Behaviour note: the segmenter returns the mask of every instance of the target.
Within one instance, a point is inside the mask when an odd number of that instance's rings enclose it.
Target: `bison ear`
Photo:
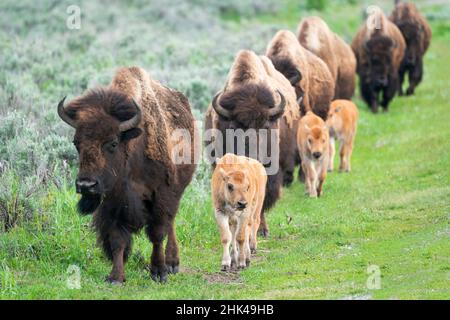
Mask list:
[[[295,86],[302,78],[302,76],[301,72],[297,69],[296,69],[292,71],[293,75],[288,79],[291,84],[291,85]]]
[[[121,133],[121,141],[127,141],[136,138],[140,135],[141,135],[142,131],[140,128],[132,128],[132,129],[122,132]]]
[[[226,182],[228,181],[229,177],[223,168],[219,168],[219,172],[222,179]]]

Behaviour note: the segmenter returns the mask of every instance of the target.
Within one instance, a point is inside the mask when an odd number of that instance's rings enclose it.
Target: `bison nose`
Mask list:
[[[238,201],[237,204],[237,208],[240,209],[245,209],[247,205],[247,202],[245,201]]]
[[[76,181],[76,189],[77,193],[84,194],[93,194],[97,193],[97,190],[98,182],[95,180],[87,178],[78,178]]]
[[[314,151],[313,156],[315,159],[319,159],[321,157],[322,153],[320,152],[315,152]]]

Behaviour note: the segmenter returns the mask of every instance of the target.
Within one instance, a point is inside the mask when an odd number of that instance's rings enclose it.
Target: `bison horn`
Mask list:
[[[76,128],[76,124],[74,120],[67,115],[64,105],[64,100],[65,102],[66,97],[65,97],[59,102],[57,112],[58,110],[58,114],[62,120],[71,126],[71,127]]]
[[[218,92],[214,97],[212,102],[212,106],[217,113],[223,117],[227,119],[230,119],[231,117],[231,112],[228,110],[222,107],[218,101],[220,97],[221,93],[222,92]]]
[[[119,126],[119,131],[122,132],[135,128],[140,122],[141,120],[141,109],[137,102],[133,99],[133,103],[136,108],[136,115],[131,118],[131,119],[121,122]]]
[[[273,117],[281,114],[284,112],[285,104],[286,106],[286,101],[284,96],[278,89],[277,91],[280,96],[281,101],[279,105],[276,107],[270,109],[269,112],[269,116]]]

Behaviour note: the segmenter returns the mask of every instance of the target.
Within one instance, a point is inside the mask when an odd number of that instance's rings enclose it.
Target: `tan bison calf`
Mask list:
[[[228,153],[221,158],[216,160],[216,167],[212,176],[212,194],[215,211],[215,217],[221,236],[221,242],[223,246],[222,271],[227,271],[236,265],[238,269],[243,269],[249,265],[251,252],[256,252],[257,246],[257,234],[260,221],[260,213],[262,209],[264,200],[267,178],[265,169],[261,163],[256,160]],[[230,256],[230,243],[232,247]]]
[[[329,159],[329,134],[324,121],[313,113],[310,110],[300,121],[297,136],[297,140],[301,161],[302,168],[305,175],[305,192],[311,197],[321,197],[323,184],[326,178]]]
[[[335,82],[335,90],[334,99],[349,99],[353,96],[355,88],[356,62],[355,56],[350,46],[336,34],[330,30],[327,24],[320,17],[309,17],[302,20],[299,25],[297,34],[300,44],[323,60],[327,65]]]
[[[356,105],[352,101],[346,100],[336,100],[331,103],[328,119],[326,123],[329,130],[330,142],[330,159],[328,167],[328,171],[333,171],[335,151],[335,140],[338,139],[340,146],[340,165],[339,170],[349,172],[351,171],[351,167],[350,160],[352,153],[354,142],[357,130],[358,110]]]

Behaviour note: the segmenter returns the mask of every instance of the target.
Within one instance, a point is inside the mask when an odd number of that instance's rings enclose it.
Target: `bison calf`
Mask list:
[[[223,247],[222,270],[226,271],[231,269],[231,267],[236,266],[240,269],[244,268],[249,265],[251,252],[256,252],[257,244],[257,234],[260,221],[260,216],[264,201],[267,178],[265,169],[261,163],[253,159],[228,153],[216,162],[216,167],[212,176],[212,195],[215,208],[215,217],[221,236],[221,240]],[[231,243],[232,247],[231,256],[229,251]]]
[[[328,171],[333,171],[335,151],[335,139],[339,140],[340,148],[340,165],[339,170],[349,172],[351,168],[350,160],[357,129],[358,111],[357,106],[352,101],[346,100],[336,100],[331,103],[328,119],[326,123],[329,130],[330,142],[330,156],[328,168]]]
[[[313,113],[310,110],[300,121],[297,136],[297,140],[301,161],[302,168],[305,175],[305,191],[311,197],[321,197],[323,184],[326,178],[329,159],[329,134],[324,121]]]

